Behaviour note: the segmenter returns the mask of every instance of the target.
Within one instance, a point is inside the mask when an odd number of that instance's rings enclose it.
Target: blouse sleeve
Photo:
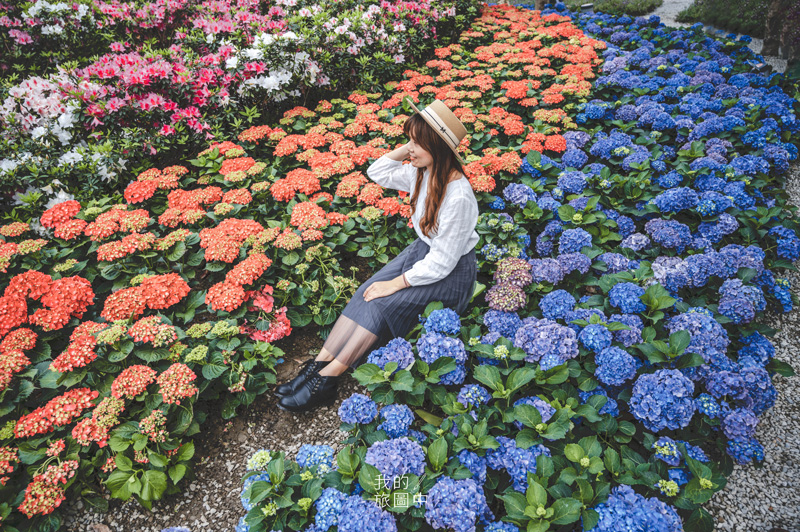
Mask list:
[[[458,197],[448,208],[446,212],[440,211],[440,217],[436,234],[431,239],[430,249],[424,258],[414,264],[412,268],[405,272],[405,277],[409,285],[414,286],[431,284],[444,278],[451,273],[462,256],[464,249],[471,237],[477,222],[478,215],[476,203],[465,197]]]
[[[369,166],[366,172],[368,177],[376,183],[384,187],[401,191],[410,192],[412,180],[417,170],[413,166],[404,164],[400,161],[395,161],[384,155],[380,157]]]

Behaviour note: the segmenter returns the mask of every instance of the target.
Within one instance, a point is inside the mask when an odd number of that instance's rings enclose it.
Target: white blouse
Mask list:
[[[455,267],[461,257],[473,250],[480,239],[475,229],[479,213],[478,206],[472,187],[466,177],[451,181],[447,186],[444,199],[439,209],[437,230],[430,232],[431,238],[424,235],[419,228],[420,220],[424,212],[429,172],[425,169],[417,204],[417,208],[411,218],[414,229],[420,239],[430,246],[429,252],[409,270],[405,272],[406,281],[413,286],[431,284],[446,277]],[[412,196],[416,182],[417,169],[411,165],[395,161],[384,155],[371,164],[367,171],[367,175],[371,180],[384,187],[407,192]]]

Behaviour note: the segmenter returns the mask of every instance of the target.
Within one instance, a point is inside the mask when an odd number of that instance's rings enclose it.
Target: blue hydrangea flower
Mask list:
[[[236,526],[234,532],[250,532],[250,525],[245,522],[245,516],[242,516]]]
[[[491,398],[491,396],[487,390],[482,386],[475,384],[469,384],[462,387],[457,396],[457,401],[466,407],[471,406],[475,407],[482,404],[486,404]]]
[[[458,461],[472,473],[473,478],[482,484],[486,481],[486,469],[487,468],[486,459],[467,449],[462,449],[457,455]]]
[[[536,195],[532,188],[527,185],[519,183],[513,183],[508,185],[507,185],[503,191],[503,195],[505,200],[521,207],[524,207],[528,201],[536,201]]]
[[[380,410],[380,418],[384,420],[377,428],[377,430],[384,430],[390,438],[396,438],[408,435],[408,431],[414,420],[414,415],[411,409],[406,404],[391,404],[384,407]]]
[[[420,358],[427,363],[431,364],[439,358],[445,356],[453,358],[457,363],[462,364],[466,361],[467,356],[463,342],[459,339],[450,337],[439,333],[430,332],[421,335],[417,343],[417,347]]]
[[[618,347],[612,346],[604,349],[594,357],[597,367],[595,371],[595,375],[601,383],[611,386],[618,386],[635,377],[637,369],[637,363],[633,356]]]
[[[703,393],[699,395],[695,400],[695,404],[698,411],[712,419],[716,418],[720,415],[721,411],[720,405],[717,402],[711,395]]]
[[[492,333],[496,333],[507,338],[513,338],[517,330],[522,325],[522,320],[516,312],[505,312],[493,309],[489,309],[483,316],[484,323]]]
[[[339,519],[339,523],[337,528],[339,532],[397,532],[397,526],[394,518],[392,514],[382,509],[375,501],[362,499],[360,495],[351,495],[343,502]]]
[[[612,314],[607,321],[610,323],[615,322],[620,323],[630,328],[614,331],[613,330],[614,340],[622,344],[626,347],[630,347],[634,345],[642,342],[642,336],[643,322],[639,316],[627,314]]]
[[[376,403],[366,396],[359,393],[355,393],[343,401],[338,410],[338,414],[343,423],[360,424],[368,424],[376,418],[378,411]]]
[[[452,530],[456,532],[475,532],[478,521],[493,517],[487,505],[482,485],[472,479],[454,480],[446,475],[438,479],[435,485],[431,488],[426,497],[425,514],[426,522],[436,529]]]
[[[679,466],[682,460],[682,456],[675,440],[666,436],[662,436],[653,443],[654,456],[659,459],[672,466]]]
[[[542,311],[545,318],[554,320],[562,318],[575,307],[576,301],[574,297],[565,290],[555,290],[542,298],[539,303],[539,307]]]
[[[424,452],[420,444],[406,437],[400,437],[376,442],[368,448],[365,458],[365,462],[376,467],[381,472],[388,487],[392,485],[395,478],[408,474],[420,475],[424,472],[425,462]]]
[[[662,247],[669,249],[675,249],[678,253],[682,253],[687,246],[692,242],[692,236],[690,228],[686,225],[674,220],[665,220],[660,218],[656,218],[649,221],[645,224],[645,230],[652,240]]]
[[[744,441],[748,440],[754,436],[756,427],[758,423],[758,418],[750,409],[742,408],[737,408],[730,412],[722,421],[722,429],[724,433],[728,438],[733,440]]]
[[[508,523],[501,521],[487,523],[484,527],[484,532],[520,532],[519,528],[515,525],[511,523]]]
[[[338,525],[340,513],[344,502],[347,498],[347,495],[332,487],[328,487],[323,490],[321,495],[314,503],[316,510],[314,525],[317,531],[327,531],[330,527]]]
[[[515,440],[504,436],[497,436],[497,440],[500,445],[497,449],[489,449],[486,453],[486,461],[489,468],[496,470],[507,470],[512,480],[512,486],[515,490],[523,492],[528,488],[527,472],[536,473],[536,457],[542,454],[550,457],[550,450],[541,445],[534,446],[524,449],[517,447]]]
[[[666,326],[671,334],[681,330],[689,332],[691,340],[686,352],[701,354],[706,359],[713,352],[725,353],[729,344],[727,332],[717,321],[706,313],[700,312],[696,309],[689,309],[689,311],[675,316],[668,321]]]
[[[557,284],[564,278],[564,272],[559,262],[555,259],[549,258],[543,259],[534,259],[530,260],[532,278],[533,282],[541,283],[542,282],[547,282],[553,285]]]
[[[750,357],[757,361],[761,366],[765,366],[774,356],[775,352],[774,346],[766,337],[756,332],[746,336],[741,337],[741,341],[745,344],[738,352],[740,357]]]
[[[774,405],[777,396],[777,392],[768,373],[763,367],[757,366],[751,366],[740,369],[739,373],[743,380],[752,401],[752,409],[758,416]]]
[[[498,196],[493,196],[493,201],[489,204],[489,208],[493,209],[494,210],[501,210],[505,209],[506,205],[504,199]]]
[[[662,369],[650,374],[640,375],[635,382],[630,400],[631,413],[649,430],[655,432],[665,429],[676,430],[688,425],[695,411],[695,407],[692,397],[695,385],[678,370]]]
[[[579,171],[569,171],[567,172],[563,172],[558,176],[557,187],[561,189],[566,193],[571,194],[581,194],[587,185],[586,175]]]
[[[693,189],[686,187],[679,187],[666,190],[654,198],[654,203],[662,213],[673,213],[688,209],[691,209],[697,206],[699,199],[698,195]]]
[[[606,273],[611,274],[618,273],[630,269],[632,261],[623,255],[617,253],[607,252],[598,256],[597,260],[606,263]]]
[[[591,265],[591,259],[582,253],[575,252],[558,255],[556,259],[562,271],[562,277],[576,271],[585,274],[588,272]]]
[[[607,398],[607,402],[601,407],[598,413],[602,415],[608,414],[614,417],[618,417],[620,412],[618,404],[616,400],[608,396],[607,392],[601,388],[596,388],[596,389],[588,392],[584,391],[579,391],[579,395],[581,399],[582,403],[586,403],[590,397],[597,395],[601,395]]]
[[[599,520],[594,530],[598,532],[618,532],[624,530],[648,530],[664,532],[684,532],[681,520],[674,508],[654,497],[648,499],[634,492],[629,485],[620,485],[612,489],[606,502],[599,505],[595,508],[599,515]]]
[[[248,512],[252,509],[254,505],[250,503],[250,489],[253,483],[260,481],[270,482],[269,475],[265,472],[261,472],[250,476],[245,479],[240,495],[240,499],[243,507]]]
[[[645,294],[645,289],[633,283],[627,282],[623,282],[613,286],[609,293],[609,301],[611,305],[618,308],[623,312],[627,314],[633,314],[646,311],[646,305],[639,299]]]
[[[461,325],[459,316],[454,310],[447,308],[432,311],[426,320],[424,326],[426,332],[435,332],[454,335],[459,333]]]
[[[752,461],[763,461],[764,457],[764,450],[762,445],[754,438],[743,440],[728,440],[726,451],[738,464],[743,465],[750,463]]]
[[[581,343],[588,349],[595,352],[599,352],[610,346],[613,338],[611,331],[609,331],[605,325],[599,324],[590,324],[583,328],[578,337]]]
[[[367,362],[375,364],[383,370],[389,362],[393,362],[397,363],[397,371],[404,369],[411,365],[415,358],[411,344],[403,338],[394,338],[388,342],[386,346],[381,347],[373,351],[368,355]]]
[[[306,468],[317,467],[317,472],[323,475],[336,468],[334,449],[328,445],[317,445],[303,444],[298,453],[296,460],[299,466]]]
[[[583,247],[592,247],[592,236],[586,231],[580,228],[564,230],[559,240],[559,254],[580,252]]]

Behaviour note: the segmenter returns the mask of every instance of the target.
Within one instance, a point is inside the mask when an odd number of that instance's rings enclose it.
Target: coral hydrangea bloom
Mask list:
[[[195,386],[191,384],[196,378],[195,374],[187,365],[180,363],[175,363],[160,375],[157,379],[164,402],[171,404],[180,404],[181,400],[194,395],[198,390]]]
[[[71,219],[79,213],[81,208],[80,203],[74,200],[70,200],[55,205],[43,213],[40,219],[41,225],[48,228],[54,228]]]
[[[144,392],[149,384],[155,381],[157,371],[147,366],[141,365],[135,365],[127,368],[118,375],[113,382],[111,388],[111,396],[118,399],[127,398],[131,399]]]
[[[166,309],[178,303],[190,292],[190,288],[187,282],[177,273],[169,273],[171,274],[157,275],[147,278],[138,286],[147,308],[157,310]]]
[[[205,302],[212,310],[216,311],[223,310],[229,312],[237,309],[244,303],[246,296],[244,289],[239,285],[224,281],[210,287],[207,293]]]
[[[114,321],[135,318],[142,314],[146,308],[146,301],[140,286],[136,286],[119,290],[107,296],[101,316],[109,322]]]

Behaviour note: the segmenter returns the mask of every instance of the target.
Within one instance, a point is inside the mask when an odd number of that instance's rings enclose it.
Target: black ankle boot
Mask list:
[[[338,377],[332,376],[321,376],[318,372],[314,372],[303,382],[294,394],[281,398],[278,403],[279,408],[294,412],[299,412],[309,410],[319,406],[330,405],[335,401],[337,393]]]
[[[305,362],[297,376],[290,381],[280,385],[274,390],[274,395],[282,397],[294,394],[297,390],[306,380],[309,376],[323,368],[327,363],[327,361],[317,361],[312,359]]]

